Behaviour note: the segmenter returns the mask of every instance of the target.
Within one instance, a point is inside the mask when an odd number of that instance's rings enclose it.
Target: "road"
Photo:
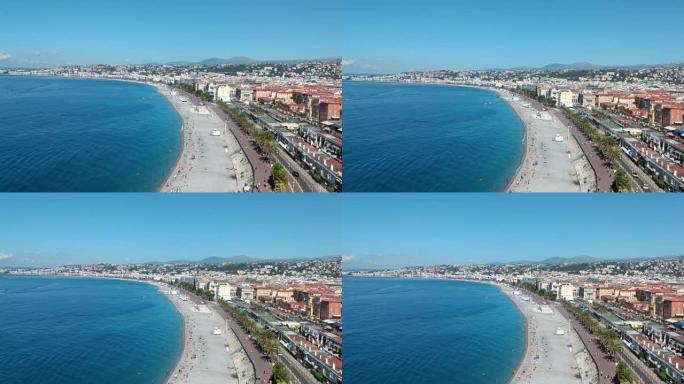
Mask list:
[[[222,119],[228,122],[229,127],[238,140],[249,161],[252,166],[255,177],[255,181],[256,191],[264,192],[271,191],[271,187],[269,182],[272,164],[268,159],[259,153],[256,142],[237,126],[228,114],[224,112],[220,106],[214,103],[210,103],[211,109]],[[278,145],[278,150],[275,157],[283,166],[288,176],[288,187],[291,192],[327,192],[323,187],[316,183],[310,175]],[[294,176],[295,172],[299,173],[299,177]]]
[[[283,347],[279,345],[279,349],[281,356],[279,356],[282,363],[286,365],[289,370],[293,375],[296,382],[296,384],[317,384],[319,383],[311,373],[300,363]]]
[[[234,332],[248,356],[255,370],[256,383],[268,384],[271,380],[272,374],[272,364],[268,357],[259,351],[254,341],[249,336],[245,330],[235,321],[233,317],[224,310],[218,303],[205,301],[217,313],[226,320],[228,325]],[[193,293],[185,290],[181,290],[195,302],[204,301]]]
[[[660,383],[662,382],[655,373],[654,371],[649,368],[630,351],[627,347],[623,346],[620,356],[621,356],[624,362],[628,364],[630,368],[634,373],[635,378],[641,381],[642,384]]]
[[[570,130],[573,136],[579,144],[582,150],[589,161],[596,175],[597,181],[597,187],[599,192],[611,192],[613,182],[614,174],[609,162],[602,158],[598,150],[588,136],[583,132],[559,110],[555,109],[550,109],[554,115],[562,121],[565,125],[570,127]]]
[[[282,163],[288,172],[289,176],[294,180],[302,191],[307,192],[326,192],[328,191],[315,181],[308,172],[301,167],[286,151],[279,147],[275,157]],[[294,177],[293,174],[296,170],[300,177]]]
[[[648,175],[629,159],[627,155],[621,152],[620,157],[617,161],[621,168],[622,168],[628,173],[632,186],[632,190],[635,192],[655,192],[662,191],[652,179]],[[644,185],[648,185],[648,189],[644,189]],[[637,173],[636,177],[632,174]]]
[[[664,192],[643,169],[636,164],[621,150],[620,152],[620,156],[617,161],[619,166],[628,173],[631,182],[633,186],[632,190],[635,192]],[[608,128],[605,123],[603,123],[601,119],[593,115],[591,110],[582,109],[584,113],[590,115],[595,120],[601,122],[599,128],[599,133],[604,134],[605,135]],[[618,136],[620,140],[624,142],[627,137],[623,134],[619,133],[612,133]],[[647,190],[642,186],[648,185]],[[637,174],[637,177],[633,176],[633,172]]]

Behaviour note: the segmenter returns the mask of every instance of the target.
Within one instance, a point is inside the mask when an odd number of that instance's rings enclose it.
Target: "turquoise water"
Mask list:
[[[0,76],[0,166],[0,191],[154,191],[163,182],[179,153],[181,120],[172,107],[153,87],[142,84],[117,81],[59,78]]]
[[[522,357],[524,349],[524,319],[512,302],[493,285],[458,281],[375,278],[343,278],[344,319],[344,377],[346,384],[377,383],[445,383],[486,384],[507,383]]]
[[[167,373],[172,370],[181,351],[182,321],[171,303],[151,285],[137,282],[73,278],[0,276],[0,383],[163,383]]]
[[[458,191],[503,191],[520,164],[523,156],[524,126],[510,106],[494,92],[480,89],[439,85],[358,82],[344,82],[344,130],[345,191],[451,192]]]

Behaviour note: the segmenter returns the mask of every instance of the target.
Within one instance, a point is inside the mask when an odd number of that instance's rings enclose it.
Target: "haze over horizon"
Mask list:
[[[339,33],[311,33],[306,31],[325,31],[330,29],[330,14],[336,7],[328,3],[313,3],[309,6],[301,5],[292,13],[292,5],[274,0],[235,3],[213,0],[193,3],[179,0],[155,0],[140,2],[125,0],[114,2],[56,2],[44,0],[4,1],[0,18],[0,67],[50,67],[67,65],[164,63],[178,61],[195,62],[214,57],[247,57],[257,60],[315,59],[339,56]],[[286,25],[307,25],[307,29],[290,28]]]
[[[510,1],[502,0],[484,0],[476,2],[454,2],[446,0],[428,0],[420,2],[402,2],[349,0],[342,9],[344,73],[396,73],[414,70],[515,68],[520,67],[541,67],[553,63],[589,62],[598,65],[650,65],[683,62],[684,57],[674,48],[684,34],[684,24],[677,22],[664,22],[658,18],[648,17],[643,2],[610,0],[602,1],[579,0],[570,4],[533,0]],[[659,0],[649,6],[656,6],[660,14],[684,15],[684,3]],[[624,33],[626,28],[634,33]]]
[[[293,222],[292,218],[301,216],[315,218],[318,212],[330,209],[335,198],[322,194],[313,194],[306,199],[286,194],[261,195],[245,194],[117,194],[52,194],[47,199],[45,194],[6,194],[0,203],[0,268],[10,266],[38,267],[71,264],[112,263],[141,263],[157,261],[197,260],[209,257],[230,257],[240,255],[261,259],[317,258],[340,254],[341,244],[334,234],[319,233],[319,223],[312,219]],[[315,237],[300,239],[296,233],[318,233]]]

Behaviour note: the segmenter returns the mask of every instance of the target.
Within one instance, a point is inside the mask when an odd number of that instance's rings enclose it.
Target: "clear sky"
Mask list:
[[[0,194],[0,265],[46,265],[76,263],[115,262],[113,263],[159,261],[179,259],[197,260],[212,256],[227,257],[242,255],[260,258],[320,257],[340,254],[339,236],[336,225],[325,222],[340,212],[335,203],[339,196],[334,194],[307,194],[306,198],[293,194],[277,194],[269,195],[247,194]]]
[[[0,265],[39,265],[104,262],[123,263],[245,255],[258,258],[314,257],[344,255],[345,268],[371,268],[448,263],[452,264],[517,261],[586,255],[602,258],[656,257],[684,253],[681,218],[684,200],[677,194],[517,194],[489,193],[357,194],[330,194],[0,194]]]
[[[604,194],[455,194],[358,194],[345,196],[344,215],[348,224],[343,234],[345,268],[372,268],[420,265],[478,263],[495,261],[540,260],[552,257],[570,257],[582,255],[604,258],[656,257],[684,253],[681,214],[684,210],[684,199],[675,194],[636,194],[626,195]]]
[[[345,73],[386,73],[410,70],[445,69],[480,69],[528,66],[539,67],[553,63],[589,62],[601,65],[630,64],[654,64],[684,61],[681,43],[684,33],[684,1],[660,0],[584,0],[562,1],[536,0],[416,0],[405,1],[383,0],[344,0],[341,15],[344,38],[342,54],[346,62]]]
[[[244,56],[256,59],[308,59],[339,56],[339,2],[306,0],[295,1],[265,0],[234,1],[230,0],[118,0],[114,1],[92,0],[3,0],[0,9],[0,66],[34,66],[105,63],[139,63],[181,61],[198,61],[212,57],[226,58]]]

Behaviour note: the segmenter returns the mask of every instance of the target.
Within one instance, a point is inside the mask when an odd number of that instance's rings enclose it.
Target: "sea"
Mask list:
[[[494,192],[503,191],[521,163],[524,152],[524,126],[512,108],[494,92],[482,89],[444,85],[344,81],[344,133],[345,191],[358,192],[366,191],[423,192]]]
[[[0,191],[17,191],[88,192],[155,191],[163,182],[175,163],[181,148],[181,119],[167,100],[152,87],[144,84],[120,81],[66,78],[0,76]]]
[[[129,281],[60,277],[32,277],[0,275],[0,384],[22,383],[69,384],[92,383],[163,383],[168,373],[173,370],[182,348],[182,321],[172,304],[153,285]]]
[[[379,278],[343,278],[343,291],[345,326],[343,335],[345,366],[344,379],[347,384],[378,383],[405,383],[504,384],[510,380],[523,356],[525,339],[525,321],[513,302],[495,286],[481,283],[446,280]]]

